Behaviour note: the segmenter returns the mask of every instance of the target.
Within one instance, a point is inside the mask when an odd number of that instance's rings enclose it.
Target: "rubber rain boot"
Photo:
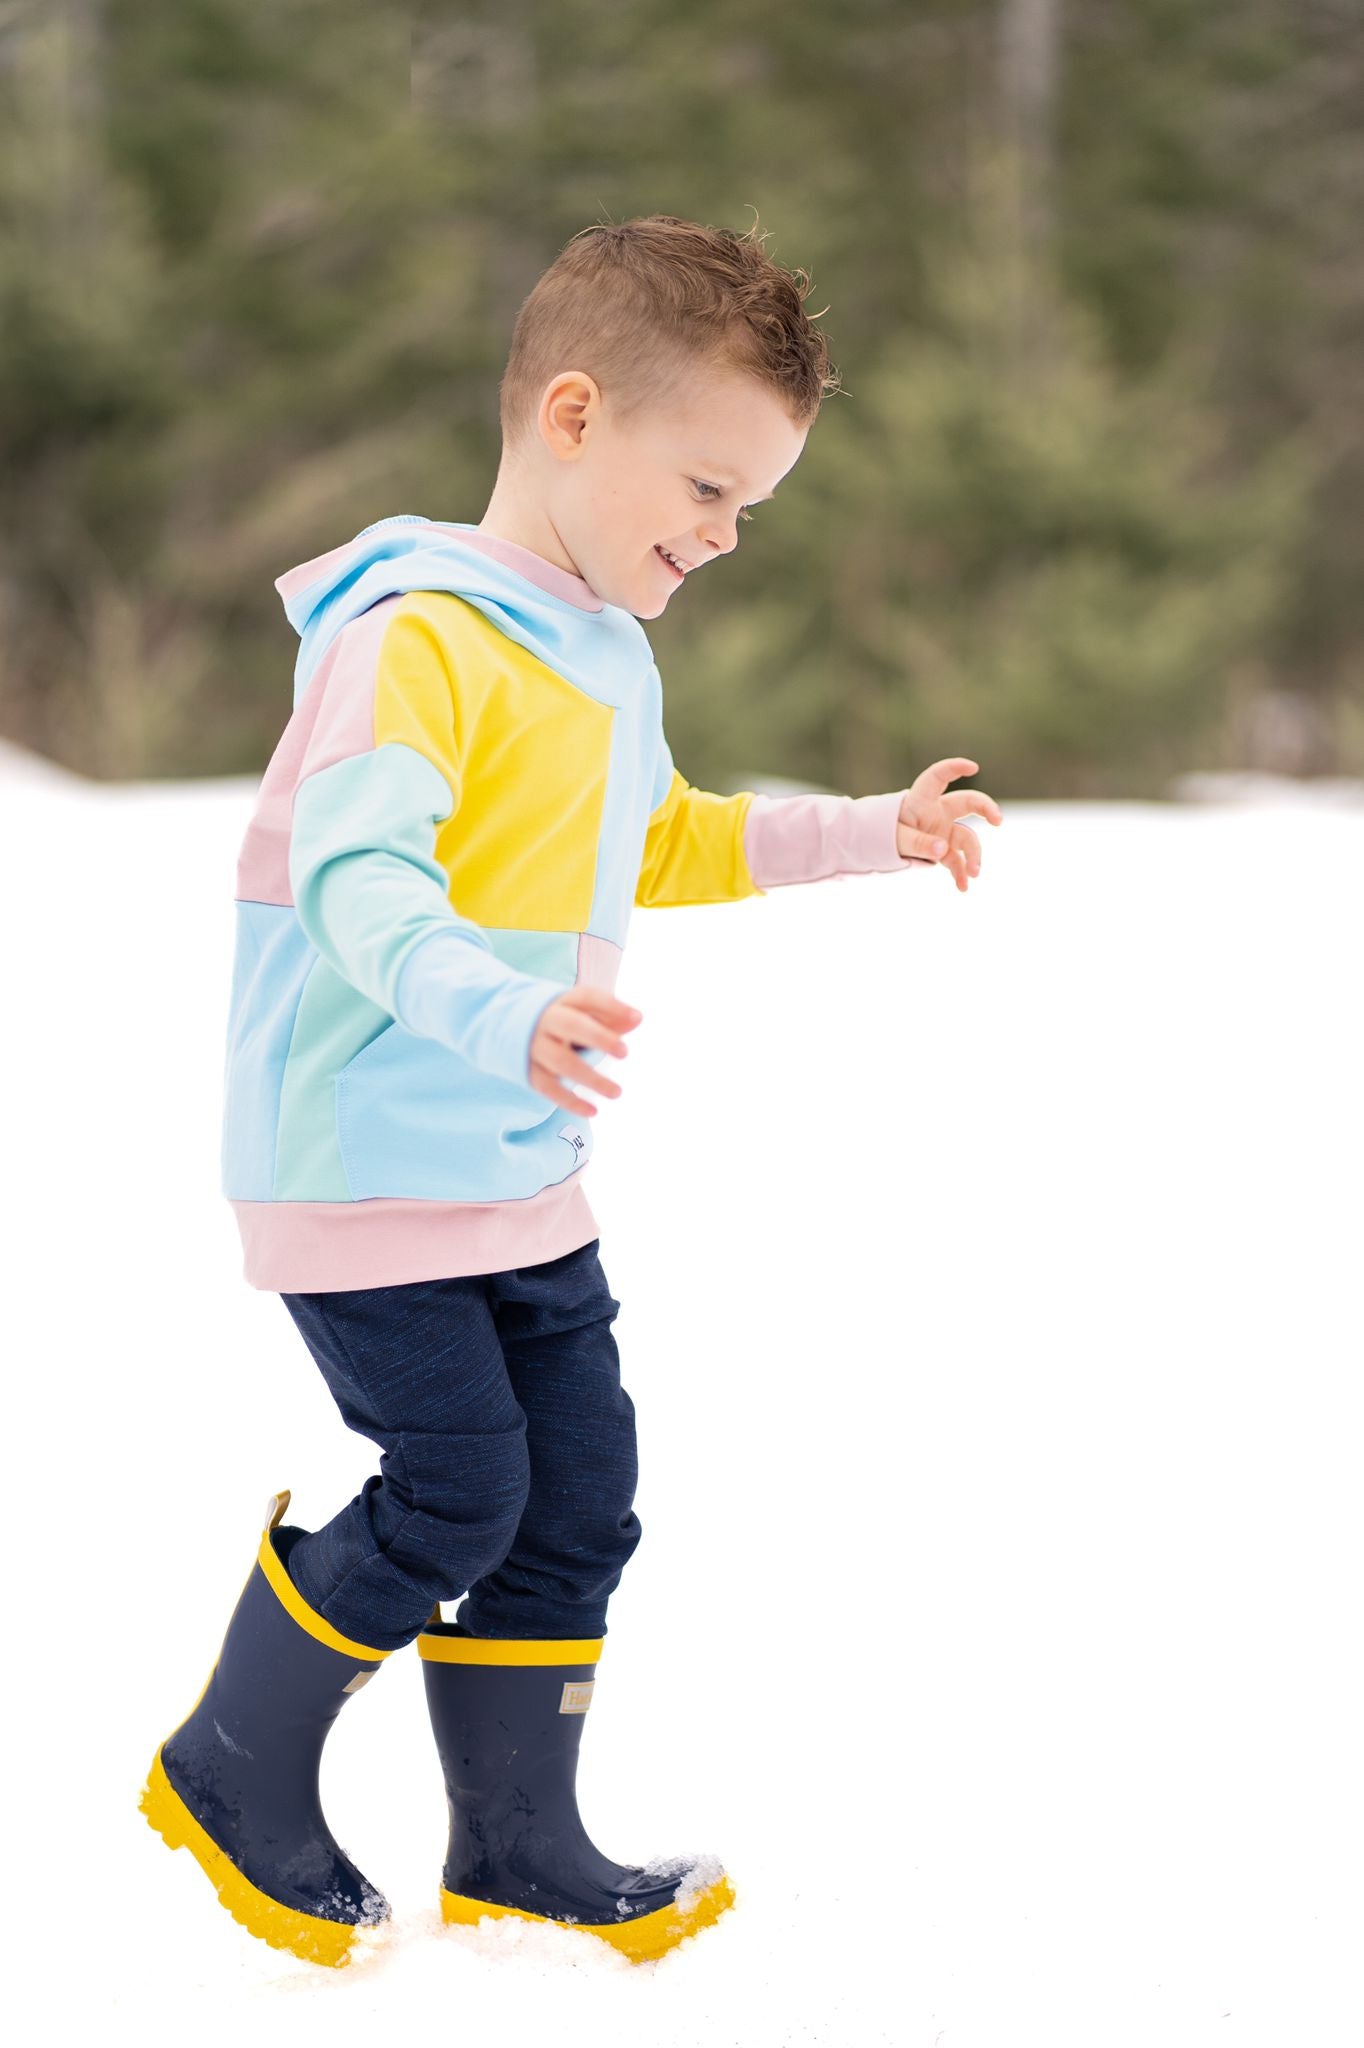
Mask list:
[[[431,1718],[445,1779],[451,1827],[440,1902],[445,1922],[475,1924],[484,1914],[557,1922],[603,1939],[636,1963],[656,1958],[716,1919],[734,1900],[733,1886],[716,1858],[681,1857],[640,1868],[610,1861],[589,1840],[578,1813],[575,1785],[583,1718],[590,1705],[603,1639],[541,1641],[480,1638],[434,1618],[417,1640]]]
[[[349,1861],[326,1825],[319,1799],[319,1766],[325,1739],[345,1700],[361,1688],[389,1653],[349,1641],[313,1610],[288,1577],[285,1559],[303,1529],[279,1526],[291,1496],[286,1489],[270,1499],[258,1556],[229,1623],[216,1663],[190,1716],[159,1746],[139,1803],[148,1821],[172,1849],[186,1846],[211,1880],[224,1907],[254,1936],[315,1963],[339,1968],[349,1962],[358,1930],[389,1919],[389,1902]]]

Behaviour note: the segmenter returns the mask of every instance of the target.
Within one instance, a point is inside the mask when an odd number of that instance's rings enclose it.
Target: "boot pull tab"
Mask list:
[[[291,1498],[290,1489],[283,1489],[271,1496],[266,1505],[266,1521],[263,1533],[267,1535],[280,1524],[287,1509]]]

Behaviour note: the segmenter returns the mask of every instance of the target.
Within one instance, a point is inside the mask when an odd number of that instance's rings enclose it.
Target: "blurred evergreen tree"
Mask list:
[[[931,759],[959,753],[982,762],[982,782],[996,794],[1133,795],[1158,791],[1191,760],[1215,760],[1245,690],[1256,686],[1266,638],[1282,618],[1316,458],[1307,437],[1282,437],[1253,463],[1231,461],[1204,360],[1171,352],[1147,374],[1119,376],[1104,356],[1093,320],[1061,292],[1037,253],[1022,268],[1006,164],[982,165],[970,232],[934,252],[932,312],[915,331],[889,340],[820,421],[780,503],[785,524],[776,551],[792,573],[778,591],[745,604],[722,596],[691,623],[685,667],[699,682],[680,736],[700,747],[704,731],[722,732],[727,759],[797,776],[811,758],[826,761],[832,787],[866,790],[887,772],[907,780]]]
[[[599,0],[427,0],[406,10],[327,0],[0,0],[0,723],[10,735],[99,776],[259,772],[289,711],[293,643],[272,583],[281,570],[395,510],[478,519],[497,471],[497,382],[519,302],[571,233],[591,219],[665,210],[772,230],[771,254],[810,269],[846,391],[828,402],[797,470],[730,560],[652,629],[684,772],[717,788],[745,767],[850,790],[889,786],[943,751],[972,753],[997,793],[1158,793],[1173,769],[1241,764],[1364,772],[1364,600],[1353,538],[1364,510],[1364,434],[1357,402],[1362,281],[1355,222],[1364,19],[1325,0],[1211,11],[1189,0],[848,0],[839,10],[732,0],[603,9]]]

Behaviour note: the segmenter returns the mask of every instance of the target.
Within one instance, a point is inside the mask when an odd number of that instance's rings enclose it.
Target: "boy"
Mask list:
[[[736,900],[800,881],[942,861],[963,890],[980,861],[966,812],[1001,821],[992,798],[945,787],[977,764],[946,759],[902,790],[872,797],[717,795],[691,788],[674,768],[662,727],[660,681],[640,619],[658,617],[685,578],[737,546],[737,523],[791,471],[833,374],[795,281],[746,236],[659,215],[575,235],[520,309],[501,391],[504,450],[494,493],[478,527],[397,514],[278,580],[300,639],[294,712],[266,771],[240,854],[222,1165],[252,1286],[280,1292],[349,1426],[381,1445],[380,1471],[320,1530],[283,1525],[288,1493],[271,1500],[258,1555],[199,1703],[155,1754],[142,1809],[171,1846],[188,1845],[238,1920],[272,1944],[335,1966],[390,1908],[331,1836],[317,1799],[320,1750],[341,1705],[396,1650],[416,1639],[450,1807],[441,1910],[451,1922],[505,1913],[579,1926],[636,1959],[657,1956],[718,1916],[734,1895],[718,1863],[614,1864],[585,1835],[573,1795],[577,1752],[612,1593],[639,1539],[634,1409],[621,1383],[610,1296],[583,1183],[598,1095],[622,1092],[596,1068],[641,1020],[613,991],[632,907]]]

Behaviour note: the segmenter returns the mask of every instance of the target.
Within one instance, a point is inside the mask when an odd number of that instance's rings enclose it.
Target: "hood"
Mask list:
[[[420,515],[394,515],[369,526],[347,543],[284,572],[275,582],[287,616],[301,638],[294,674],[294,706],[302,700],[320,659],[338,632],[375,604],[391,596],[417,590],[450,592],[477,606],[508,636],[601,701],[619,705],[640,674],[652,666],[652,652],[642,626],[632,614],[604,602],[582,578],[557,568],[523,548],[467,524],[432,521]]]

